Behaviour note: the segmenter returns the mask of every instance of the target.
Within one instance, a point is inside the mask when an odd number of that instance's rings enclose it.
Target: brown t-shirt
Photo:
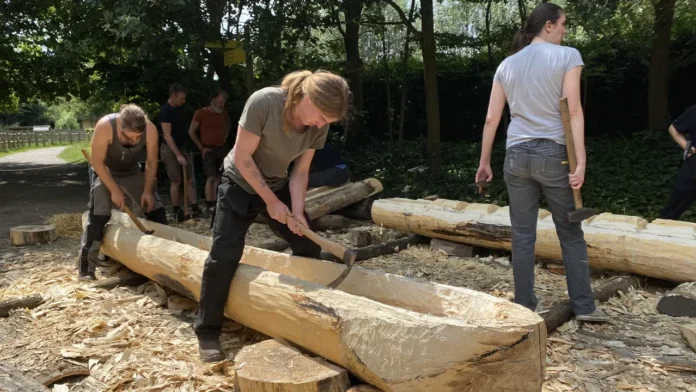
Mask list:
[[[215,112],[206,107],[196,111],[193,118],[199,125],[200,139],[201,144],[207,147],[219,147],[225,145],[225,133],[228,117],[227,111],[223,110],[220,114]]]
[[[260,137],[260,142],[252,157],[267,184],[273,191],[277,191],[284,186],[288,178],[287,169],[290,163],[309,149],[320,149],[324,146],[328,132],[328,124],[320,128],[313,126],[308,128],[302,133],[292,131],[289,136],[283,129],[283,111],[286,95],[285,90],[275,87],[268,87],[257,91],[248,98],[239,122],[240,127]],[[224,159],[224,171],[241,187],[246,191],[252,194],[256,193],[243,177],[234,164],[235,148]]]

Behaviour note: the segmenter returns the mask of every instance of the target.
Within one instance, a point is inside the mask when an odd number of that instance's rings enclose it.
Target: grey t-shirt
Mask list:
[[[506,148],[534,139],[549,139],[565,146],[565,140],[559,102],[562,97],[564,77],[567,71],[584,64],[579,51],[575,48],[547,43],[530,44],[515,54],[508,57],[502,62],[495,73],[494,80],[503,86],[511,112],[511,122],[508,127]]]
[[[243,112],[239,121],[239,125],[246,130],[260,137],[260,142],[252,157],[258,167],[263,178],[272,190],[276,191],[283,187],[287,181],[288,175],[287,169],[292,161],[309,149],[320,149],[324,146],[328,132],[328,124],[320,128],[313,126],[307,127],[302,134],[292,130],[289,135],[283,130],[283,111],[286,95],[285,90],[275,87],[267,87],[254,92],[247,100]],[[256,194],[254,190],[243,177],[234,163],[235,147],[224,159],[223,167],[225,172],[241,187],[249,193]]]

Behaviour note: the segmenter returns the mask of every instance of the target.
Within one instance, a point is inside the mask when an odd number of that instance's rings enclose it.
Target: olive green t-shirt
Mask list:
[[[320,128],[314,126],[306,128],[303,133],[292,131],[289,136],[283,129],[283,111],[286,95],[285,90],[274,87],[267,87],[254,92],[247,100],[239,122],[240,127],[260,137],[260,142],[252,157],[265,181],[273,191],[277,191],[285,185],[288,179],[288,168],[290,163],[309,149],[320,149],[324,146],[328,132],[328,124]],[[247,192],[255,194],[254,190],[243,177],[235,165],[234,161],[235,147],[224,160],[223,166],[225,173]]]

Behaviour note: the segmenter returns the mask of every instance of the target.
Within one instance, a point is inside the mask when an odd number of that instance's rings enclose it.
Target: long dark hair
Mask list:
[[[555,24],[563,13],[563,9],[558,5],[551,3],[541,3],[533,9],[526,20],[524,28],[517,32],[514,37],[509,54],[511,55],[519,51],[530,44],[533,39],[542,31],[547,21],[550,21]]]

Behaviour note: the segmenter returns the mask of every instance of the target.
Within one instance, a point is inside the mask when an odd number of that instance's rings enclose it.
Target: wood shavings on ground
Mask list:
[[[40,379],[66,363],[88,370],[90,375],[77,382],[69,383],[70,391],[232,391],[234,383],[232,364],[228,362],[210,365],[198,361],[197,341],[192,328],[194,312],[167,309],[168,298],[177,295],[153,282],[149,282],[136,288],[119,288],[109,291],[94,288],[88,283],[78,282],[76,278],[75,261],[77,254],[77,244],[71,241],[62,241],[64,246],[70,244],[74,249],[49,256],[49,251],[25,254],[12,262],[2,264],[3,268],[14,269],[28,263],[33,266],[0,290],[0,300],[39,292],[45,296],[45,303],[32,310],[14,310],[9,318],[0,320],[0,361],[8,361],[32,377]],[[225,324],[221,341],[231,359],[244,345],[267,339],[264,335],[230,321]]]
[[[0,361],[7,361],[33,377],[39,379],[86,369],[91,375],[60,380],[53,388],[61,391],[232,391],[234,383],[232,364],[227,362],[212,365],[200,363],[192,327],[194,311],[186,300],[152,282],[133,288],[118,288],[108,291],[93,288],[87,283],[77,283],[76,276],[77,240],[61,238],[54,243],[0,251],[0,300],[37,293],[45,296],[45,303],[33,310],[14,310],[9,317],[0,320]],[[598,325],[568,322],[548,337],[546,372],[543,390],[555,392],[568,391],[696,391],[696,356],[686,344],[678,328],[678,324],[690,324],[693,320],[662,315],[656,312],[656,304],[666,289],[655,292],[650,287],[618,295],[599,307],[614,318],[610,324]],[[362,267],[376,269],[417,279],[465,287],[510,299],[513,295],[512,271],[500,257],[474,258],[457,258],[433,251],[426,245],[417,245],[398,253],[359,262]],[[567,297],[565,277],[536,266],[536,290],[542,310]],[[221,339],[230,359],[244,346],[266,339],[264,335],[233,322],[226,322]],[[249,232],[248,243],[276,238],[266,225],[254,224]],[[193,220],[174,225],[209,236],[209,220]],[[350,234],[344,230],[321,233],[349,246]],[[595,275],[592,285],[602,285],[602,275]],[[98,273],[113,274],[119,272],[113,268]]]

